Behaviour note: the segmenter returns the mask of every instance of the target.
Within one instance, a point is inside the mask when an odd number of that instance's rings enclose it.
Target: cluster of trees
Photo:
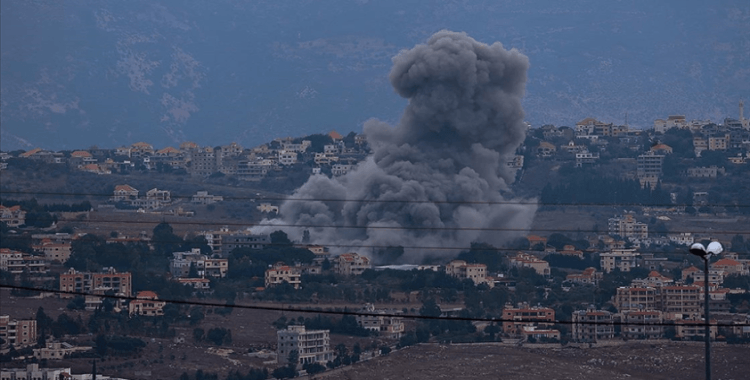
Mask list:
[[[622,179],[603,176],[591,168],[570,169],[570,173],[566,173],[566,182],[555,185],[548,184],[541,190],[540,203],[546,206],[553,206],[557,204],[604,204],[617,205],[626,204],[655,205],[664,205],[672,203],[669,192],[663,190],[659,184],[653,191],[649,187],[641,188],[639,181],[635,180]]]
[[[193,337],[196,342],[199,342],[207,340],[213,343],[218,346],[231,344],[232,340],[231,329],[218,327],[209,329],[206,334],[204,328],[195,328],[193,331]]]

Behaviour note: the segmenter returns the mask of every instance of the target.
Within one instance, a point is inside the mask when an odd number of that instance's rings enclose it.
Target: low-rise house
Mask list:
[[[333,176],[340,176],[345,175],[352,170],[357,165],[347,164],[335,164],[334,166],[333,164],[331,171]]]
[[[661,287],[674,284],[674,280],[673,279],[663,275],[656,271],[651,271],[646,278],[642,279],[634,279],[631,284],[636,287],[646,287],[661,288]]]
[[[15,228],[25,224],[25,220],[26,212],[22,210],[19,205],[8,207],[0,205],[0,222],[4,222],[9,227]]]
[[[566,276],[566,280],[576,283],[596,285],[602,278],[603,274],[592,267],[590,267],[585,269],[582,273],[578,274],[570,274]]]
[[[335,272],[342,275],[361,275],[366,269],[370,269],[371,267],[370,261],[368,257],[360,255],[356,253],[345,253],[333,259],[334,269]]]
[[[722,167],[720,168],[716,166],[711,166],[709,167],[695,167],[687,169],[687,173],[688,177],[695,178],[716,178],[720,175],[725,175],[725,168]]]
[[[34,357],[39,360],[60,360],[76,352],[83,352],[91,350],[93,347],[85,346],[80,347],[78,346],[74,346],[68,343],[62,342],[47,342],[45,347],[33,349],[33,353]]]
[[[181,284],[190,286],[196,290],[201,291],[210,290],[210,280],[205,278],[178,278],[177,281]]]
[[[136,189],[129,185],[125,184],[123,185],[118,185],[115,187],[114,194],[112,198],[113,202],[126,201],[132,201],[138,198],[139,194],[139,190]]]
[[[266,234],[255,234],[249,231],[241,231],[231,232],[227,230],[225,231],[217,231],[205,234],[208,241],[209,237],[208,234],[212,235],[211,239],[209,243],[214,252],[219,252],[223,257],[227,257],[233,250],[238,248],[257,249],[261,249],[271,243],[270,236]]]
[[[299,326],[294,325],[288,326],[286,330],[281,330],[277,331],[277,360],[278,364],[287,364],[291,352],[296,350],[298,359],[297,367],[307,364],[315,363],[324,364],[333,359],[333,354],[330,348],[330,335],[329,330],[306,330],[305,326]]]
[[[520,335],[524,333],[524,328],[539,328],[543,330],[553,326],[555,322],[555,313],[553,309],[539,306],[531,306],[527,303],[519,303],[516,308],[510,304],[506,304],[502,312],[503,318],[503,332],[512,335]]]
[[[273,267],[266,270],[265,275],[265,287],[267,288],[281,284],[285,282],[291,285],[295,289],[299,289],[301,286],[301,272],[299,268],[288,266],[283,263],[276,263]]]
[[[373,304],[369,303],[364,305],[360,312],[363,314],[379,314],[377,315],[357,315],[356,320],[360,326],[368,330],[377,332],[381,337],[397,339],[404,333],[405,327],[403,322],[403,318],[390,315],[386,315],[385,310],[377,310]]]
[[[129,310],[129,315],[152,316],[159,316],[163,315],[163,308],[166,304],[166,302],[158,300],[158,296],[155,292],[149,291],[142,291],[137,294],[136,300],[131,300],[128,306]]]
[[[446,274],[461,279],[470,279],[475,284],[473,285],[486,284],[491,287],[494,287],[494,282],[491,278],[487,276],[487,268],[485,264],[476,263],[470,264],[460,260],[454,260],[445,266]]]
[[[551,270],[547,261],[539,259],[532,255],[521,252],[518,252],[515,257],[508,258],[509,264],[512,267],[527,268],[531,268],[535,270],[539,274],[545,276],[549,276]]]
[[[543,141],[542,141],[537,148],[537,155],[542,158],[548,158],[552,157],[555,153],[556,152],[556,148],[553,144]]]
[[[49,264],[44,256],[38,256],[13,250],[6,248],[0,248],[0,270],[3,270],[15,275],[19,275],[25,272],[31,274],[43,274],[49,272]]]
[[[211,195],[206,191],[199,191],[191,197],[191,202],[194,203],[206,205],[212,204],[223,201],[223,196]]]
[[[279,207],[271,204],[269,203],[261,203],[261,204],[256,207],[256,208],[259,212],[266,213],[279,213]]]
[[[52,261],[64,263],[70,258],[72,247],[70,242],[56,242],[49,239],[46,239],[37,245],[32,245],[32,247],[35,251],[44,253],[45,259],[48,261]]]
[[[727,275],[746,275],[750,274],[747,267],[740,262],[736,260],[729,258],[723,258],[710,265],[714,269],[723,271]]]
[[[2,347],[12,346],[18,348],[36,344],[37,342],[37,323],[35,319],[21,320],[11,319],[9,315],[0,315],[0,338],[3,342]]]

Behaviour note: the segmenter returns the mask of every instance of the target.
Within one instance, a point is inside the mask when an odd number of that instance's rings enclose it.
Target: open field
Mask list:
[[[506,379],[510,380],[563,379],[579,380],[592,379],[639,379],[658,380],[676,379],[687,380],[704,378],[703,343],[674,343],[670,342],[644,343],[633,342],[611,347],[585,348],[535,348],[531,345],[518,347],[496,344],[465,344],[455,345],[425,344],[390,353],[389,355],[331,372],[317,375],[317,379],[334,380],[387,380],[406,379],[413,380],[452,379]],[[750,346],[731,346],[714,344],[712,353],[713,379],[746,379],[750,368],[746,360],[750,352]]]

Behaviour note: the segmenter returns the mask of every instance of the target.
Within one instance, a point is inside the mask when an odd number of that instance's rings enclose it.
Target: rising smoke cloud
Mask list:
[[[301,230],[308,229],[315,243],[372,247],[402,246],[407,247],[399,262],[416,263],[426,256],[455,256],[456,251],[440,249],[446,247],[468,248],[471,242],[479,241],[499,245],[524,232],[516,232],[530,227],[537,206],[514,204],[503,197],[513,179],[513,173],[505,164],[525,138],[524,115],[521,103],[525,87],[528,58],[515,49],[507,50],[498,42],[491,45],[478,42],[464,33],[439,31],[426,42],[395,55],[389,78],[397,93],[409,101],[400,122],[395,127],[377,120],[368,120],[364,126],[364,133],[373,153],[354,170],[343,176],[331,178],[315,174],[280,207],[283,223],[301,226],[297,231],[286,231],[294,238],[301,237]],[[372,248],[341,248],[372,256]]]

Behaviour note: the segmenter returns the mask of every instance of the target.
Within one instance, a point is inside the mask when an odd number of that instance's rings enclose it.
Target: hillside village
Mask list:
[[[740,102],[740,118],[715,123],[676,116],[654,120],[653,129],[641,130],[587,118],[570,127],[548,125],[528,129],[526,140],[506,165],[516,172],[515,192],[540,198],[540,212],[608,203],[613,211],[588,231],[561,230],[552,233],[530,232],[500,248],[478,241],[451,259],[394,265],[403,247],[340,252],[307,234],[302,241],[292,241],[281,228],[267,235],[250,230],[264,217],[279,215],[282,198],[252,196],[255,219],[177,233],[176,227],[227,201],[232,195],[206,189],[184,194],[163,186],[159,179],[169,176],[196,185],[217,183],[225,187],[290,193],[289,183],[302,184],[310,175],[343,176],[368,157],[367,137],[355,133],[283,138],[249,149],[235,143],[203,148],[193,142],[157,149],[144,141],[120,148],[54,152],[38,149],[0,153],[2,176],[0,267],[3,284],[19,288],[2,290],[3,300],[55,299],[66,307],[56,311],[40,307],[35,314],[1,314],[0,323],[4,380],[9,364],[20,373],[41,362],[57,372],[56,362],[69,366],[77,360],[142,357],[152,338],[191,343],[206,350],[226,348],[250,352],[242,365],[253,367],[245,378],[292,377],[303,371],[313,374],[423,342],[500,342],[523,344],[591,345],[634,340],[703,340],[703,301],[709,297],[711,313],[711,339],[732,344],[750,342],[750,234],[744,230],[698,232],[678,227],[684,218],[745,219],[750,212],[746,197],[750,151],[750,125]],[[232,338],[239,326],[207,327],[205,318],[231,318],[233,305],[281,304],[326,309],[360,310],[361,315],[325,316],[306,314],[283,316],[272,323],[277,337],[263,348],[241,347]],[[46,173],[85,173],[93,181],[107,177],[107,193],[49,204],[18,181],[28,169],[43,167]],[[113,230],[106,235],[93,229],[97,215],[153,216],[149,230],[134,234]],[[703,274],[702,261],[685,253],[691,243],[721,241],[725,252],[712,260],[709,274]],[[603,192],[576,188],[572,181],[590,189],[609,185],[633,190],[614,198],[601,198]],[[501,319],[499,323],[413,318],[409,315]],[[208,301],[227,306],[211,308],[174,304],[172,300]],[[138,189],[131,180],[135,174],[152,178],[150,187]],[[117,376],[134,376],[132,370],[112,366],[106,370]]]

